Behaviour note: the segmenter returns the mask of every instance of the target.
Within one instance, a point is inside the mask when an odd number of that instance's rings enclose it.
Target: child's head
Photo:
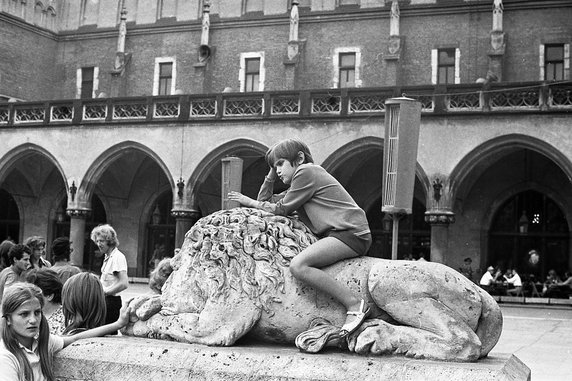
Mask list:
[[[52,361],[48,351],[49,331],[49,325],[42,312],[44,301],[41,289],[32,283],[18,282],[7,287],[4,291],[2,302],[2,339],[6,347],[17,359],[20,366],[22,379],[32,379],[32,369],[26,356],[20,348],[20,345],[30,345],[37,336],[39,354],[42,371],[48,380],[53,380]]]
[[[30,266],[30,262],[31,250],[28,246],[21,244],[16,244],[9,249],[8,256],[10,263],[10,265],[14,265],[20,272],[26,270]]]
[[[69,261],[70,259],[71,250],[70,246],[70,242],[68,237],[57,237],[52,243],[52,257],[55,262],[62,261]]]
[[[63,285],[61,280],[56,272],[48,268],[41,268],[39,269],[33,269],[26,273],[26,281],[40,287],[44,296],[55,304],[61,304],[61,296]]]
[[[314,161],[309,149],[307,145],[298,139],[286,139],[272,146],[267,152],[265,156],[267,162],[269,166],[274,168],[276,161],[283,159],[289,161],[293,166],[302,152],[304,158],[303,163],[313,163]]]
[[[45,253],[46,242],[44,238],[40,236],[31,236],[26,239],[24,243],[27,246],[31,249],[32,254],[35,259],[38,259],[41,255]]]
[[[62,295],[62,308],[65,320],[66,329],[63,333],[67,333],[75,329],[90,329],[104,325],[106,312],[105,295],[101,284],[98,277],[92,273],[84,272],[70,277],[63,286]]]
[[[8,256],[9,250],[16,244],[12,241],[7,239],[0,243],[0,259],[2,268],[4,268],[10,266],[10,261]]]

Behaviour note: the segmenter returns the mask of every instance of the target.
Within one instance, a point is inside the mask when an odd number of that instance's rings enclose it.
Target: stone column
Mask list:
[[[440,263],[445,263],[447,259],[448,239],[448,227],[450,223],[454,223],[455,219],[453,212],[440,210],[432,210],[425,213],[425,221],[431,225],[431,240],[430,261]]]
[[[200,212],[197,210],[172,210],[171,215],[176,219],[175,248],[181,248],[183,244],[186,234],[194,224],[198,220],[200,216]]]
[[[222,177],[221,182],[222,186],[221,203],[221,209],[229,209],[241,206],[237,201],[232,201],[228,199],[228,193],[231,191],[241,192],[243,164],[243,159],[236,157],[227,157],[222,159]]]
[[[70,239],[73,250],[71,254],[71,262],[78,266],[83,267],[84,263],[84,253],[85,235],[86,219],[89,215],[91,211],[86,209],[67,209],[67,213],[70,218]]]

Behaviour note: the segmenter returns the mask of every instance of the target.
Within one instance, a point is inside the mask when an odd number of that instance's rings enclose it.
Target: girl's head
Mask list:
[[[10,266],[10,260],[8,256],[9,250],[16,244],[12,241],[7,239],[7,240],[2,241],[2,243],[0,243],[0,266],[2,269],[6,267]]]
[[[98,277],[91,273],[84,272],[75,275],[69,278],[63,286],[62,295],[62,308],[65,320],[65,327],[64,334],[76,329],[91,329],[103,325],[105,321],[106,310],[105,295],[101,284]]]
[[[314,161],[307,145],[298,139],[286,139],[272,146],[267,152],[265,156],[267,162],[269,166],[274,168],[277,161],[281,159],[287,160],[292,165],[307,163],[313,163]]]
[[[42,371],[48,380],[53,380],[52,360],[48,352],[49,332],[49,325],[42,313],[44,301],[41,289],[33,284],[20,282],[11,285],[4,290],[2,302],[2,339],[7,349],[15,356],[19,363],[21,371],[21,379],[32,380],[32,369],[28,360],[19,345],[23,345],[30,349],[36,337],[38,339],[39,354]]]
[[[18,282],[5,288],[2,301],[2,316],[5,320],[3,328],[3,334],[7,332],[11,336],[24,344],[25,341],[29,341],[35,337],[41,329],[42,314],[41,310],[44,304],[43,294],[41,289],[35,285],[28,283]]]
[[[36,285],[41,289],[43,294],[46,299],[55,304],[61,304],[61,297],[63,285],[61,280],[56,272],[48,268],[41,268],[39,269],[33,269],[26,273],[26,281]]]

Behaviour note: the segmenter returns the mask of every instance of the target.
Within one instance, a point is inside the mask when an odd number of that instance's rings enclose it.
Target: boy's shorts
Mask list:
[[[372,243],[372,238],[371,233],[361,234],[363,235],[357,235],[348,231],[331,231],[326,235],[329,237],[333,237],[341,241],[352,249],[360,256],[365,255],[369,249]]]

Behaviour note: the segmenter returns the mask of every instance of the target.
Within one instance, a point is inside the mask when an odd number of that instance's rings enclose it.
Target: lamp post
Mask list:
[[[382,186],[382,211],[393,218],[392,245],[392,252],[391,256],[393,260],[397,259],[398,243],[398,233],[399,219],[405,215],[412,213],[412,206],[418,146],[421,111],[421,103],[413,99],[407,98],[394,98],[386,100],[383,163]]]

